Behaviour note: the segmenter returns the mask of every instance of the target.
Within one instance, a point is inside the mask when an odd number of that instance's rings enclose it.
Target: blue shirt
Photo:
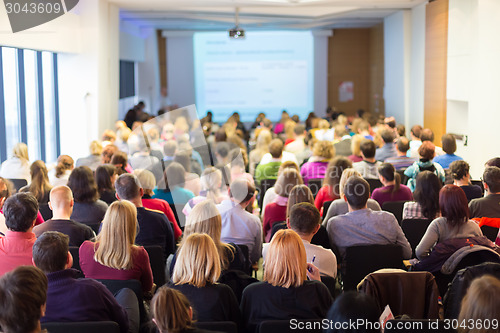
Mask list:
[[[445,155],[436,156],[433,161],[436,163],[440,164],[443,168],[444,169],[448,169],[450,164],[454,161],[461,160],[463,160],[464,159],[454,154],[443,154]]]
[[[182,187],[176,186],[170,191],[159,189],[154,190],[155,194],[151,198],[166,200],[170,205],[171,204],[185,205],[190,199],[194,198],[194,194],[190,191]]]

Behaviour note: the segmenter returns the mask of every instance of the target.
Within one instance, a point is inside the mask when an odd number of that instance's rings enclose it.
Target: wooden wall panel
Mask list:
[[[383,25],[381,24],[375,27],[367,29],[337,29],[333,31],[333,36],[329,38],[328,67],[328,104],[340,111],[344,111],[348,115],[354,115],[357,109],[363,109],[373,113],[378,111],[383,114],[384,110],[383,95],[384,76],[383,33]],[[352,81],[354,85],[353,101],[345,102],[340,102],[338,90],[340,83],[345,81]]]
[[[426,4],[426,30],[425,53],[425,70],[424,107],[424,127],[432,129],[435,135],[434,143],[440,146],[440,138],[446,131],[446,111],[447,103],[446,96],[447,74],[447,53],[448,9],[448,0],[437,0]]]
[[[168,88],[167,83],[167,69],[166,46],[166,38],[162,36],[162,30],[157,30],[157,35],[158,53],[160,81],[160,87],[163,87]]]

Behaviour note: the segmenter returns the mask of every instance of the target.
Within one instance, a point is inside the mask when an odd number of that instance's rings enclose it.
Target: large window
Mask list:
[[[54,162],[60,153],[60,145],[58,119],[57,80],[57,55],[52,53],[23,49],[18,49],[7,47],[0,47],[0,158],[2,162],[10,156],[14,145],[19,142],[25,142],[28,146],[28,150],[31,161],[41,159],[47,162]]]

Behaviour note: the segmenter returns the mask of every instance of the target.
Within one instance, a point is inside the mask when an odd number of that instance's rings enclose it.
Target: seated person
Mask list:
[[[480,186],[471,184],[471,177],[469,171],[470,166],[466,161],[458,160],[453,162],[449,165],[449,169],[453,180],[453,184],[462,188],[464,191],[469,202],[473,199],[480,198],[483,196],[482,189]]]
[[[326,226],[330,239],[330,243],[337,246],[342,257],[345,258],[345,252],[347,247],[359,245],[374,245],[397,244],[401,246],[404,259],[410,259],[412,252],[411,247],[396,219],[393,214],[383,211],[374,211],[366,207],[369,195],[369,184],[362,178],[357,176],[353,176],[348,179],[344,189],[344,193],[348,203],[349,211],[347,214],[333,217],[328,221]]]
[[[454,161],[463,160],[462,158],[454,154],[457,148],[456,141],[455,137],[451,134],[444,134],[441,139],[442,144],[442,148],[445,154],[436,156],[434,159],[434,162],[440,164],[443,169],[448,169],[450,164]]]
[[[179,250],[175,267],[173,273],[170,287],[178,290],[185,295],[193,306],[194,316],[197,320],[202,322],[209,321],[232,321],[239,325],[241,321],[241,315],[236,297],[230,287],[224,284],[217,283],[221,272],[220,258],[215,244],[209,235],[205,234],[193,233],[184,239]]]
[[[440,215],[439,206],[439,192],[442,187],[442,183],[436,174],[430,171],[422,171],[417,176],[415,190],[413,193],[413,197],[415,201],[405,203],[403,207],[403,212],[402,219],[428,219],[432,220]]]
[[[442,183],[446,182],[445,181],[445,173],[443,169],[440,164],[433,162],[432,158],[433,159],[435,155],[435,145],[428,141],[424,141],[418,149],[418,152],[420,156],[419,160],[415,162],[405,170],[404,174],[409,178],[407,184],[409,188],[413,191],[415,190],[415,186],[416,178],[420,172],[425,171],[430,171],[434,173],[438,176]]]
[[[396,157],[397,153],[396,148],[394,143],[395,135],[394,131],[388,128],[386,128],[381,131],[381,137],[384,143],[382,147],[376,149],[375,160],[383,162],[387,159]]]
[[[319,211],[311,203],[303,202],[301,203],[297,203],[291,207],[287,222],[287,227],[297,233],[300,237],[304,245],[306,253],[307,261],[313,263],[319,270],[321,275],[326,275],[335,278],[337,275],[337,261],[335,255],[330,249],[326,249],[319,245],[311,244],[311,241],[313,237],[318,231],[320,227],[320,218]],[[264,246],[263,255],[264,261],[266,260],[266,256],[269,246]]]
[[[381,207],[385,202],[400,201],[409,201],[413,200],[413,196],[411,190],[407,186],[400,184],[400,175],[396,171],[393,165],[386,163],[382,163],[378,170],[379,172],[379,178],[384,187],[374,189],[372,193],[372,199],[376,200]]]
[[[290,159],[284,159],[283,154],[288,152],[283,152],[283,142],[279,139],[273,139],[269,145],[269,153],[266,153],[257,167],[255,173],[255,180],[258,185],[264,179],[276,179],[278,175],[278,172],[282,163]],[[295,155],[288,153],[292,155],[294,160],[291,161],[297,163]],[[270,155],[270,158],[266,157]]]
[[[405,137],[400,137],[396,143],[396,151],[397,155],[393,157],[385,159],[385,163],[390,163],[394,166],[396,170],[401,170],[407,168],[415,162],[415,158],[407,157],[407,153],[410,148],[409,140]]]
[[[257,332],[260,323],[265,320],[314,319],[320,319],[325,318],[327,312],[332,303],[332,299],[326,286],[320,282],[320,276],[319,269],[306,261],[306,252],[302,241],[297,233],[292,230],[283,229],[277,232],[270,243],[265,264],[263,282],[253,283],[244,289],[240,307],[244,318],[244,324],[248,332]]]
[[[47,332],[41,330],[40,322],[40,318],[44,316],[47,296],[47,279],[44,273],[36,267],[24,266],[20,266],[0,278],[0,323],[3,332],[8,333],[12,332],[19,333],[23,332],[36,333]]]
[[[252,264],[258,262],[261,256],[262,246],[262,225],[259,218],[245,210],[249,203],[253,200],[255,193],[255,187],[249,183],[244,179],[239,179],[234,181],[230,184],[229,193],[230,199],[224,200],[217,207],[220,213],[222,221],[221,241],[227,243],[233,243],[239,245],[247,245],[249,252],[249,258]]]
[[[317,194],[314,202],[316,207],[321,213],[324,203],[328,201],[332,201],[340,198],[339,184],[341,176],[344,170],[348,168],[352,168],[352,162],[344,156],[337,156],[329,162],[322,186],[319,190]]]
[[[195,196],[192,191],[185,188],[186,180],[186,173],[184,167],[179,163],[174,161],[165,169],[163,180],[164,184],[158,184],[158,188],[155,189],[155,193],[152,197],[156,199],[162,199],[166,201],[170,204],[180,205],[184,205],[191,199]]]
[[[80,263],[81,270],[87,278],[102,279],[127,280],[133,279],[141,281],[143,292],[150,292],[153,287],[153,278],[148,253],[144,248],[134,245],[137,229],[137,215],[136,210],[133,204],[127,201],[115,201],[109,208],[102,223],[101,231],[96,237],[95,242],[85,241],[79,249]]]
[[[32,248],[37,236],[32,232],[38,212],[38,203],[35,197],[29,193],[17,193],[6,200],[4,204],[3,211],[5,218],[5,223],[8,229],[5,236],[0,237],[0,276],[8,272],[21,265],[32,265]]]
[[[73,208],[74,201],[71,189],[66,186],[58,186],[51,189],[50,196],[49,207],[51,208],[53,215],[52,219],[34,227],[33,231],[37,237],[38,237],[46,231],[58,231],[69,236],[69,246],[75,246],[79,247],[85,240],[91,240],[95,235],[94,231],[88,226],[70,219]]]
[[[360,173],[356,171],[352,168],[348,168],[344,170],[340,179],[339,185],[340,199],[337,199],[332,202],[323,220],[322,224],[326,227],[328,220],[334,216],[343,215],[349,212],[348,204],[344,192],[345,185],[348,179],[353,176],[357,176],[361,177]],[[376,200],[369,198],[367,202],[367,207],[375,211],[379,211],[382,209]]]
[[[329,161],[335,156],[335,149],[333,145],[330,141],[319,141],[314,144],[313,149],[313,154],[306,163],[301,166],[301,171],[300,173],[303,178],[306,185],[308,185],[309,179],[323,179],[325,175]]]
[[[430,255],[432,250],[437,243],[456,238],[469,238],[483,235],[479,226],[473,221],[469,219],[469,210],[467,206],[467,199],[464,192],[460,187],[451,184],[443,187],[439,194],[439,205],[441,213],[441,217],[437,218],[431,222],[415,251],[417,258],[420,260]]]
[[[486,167],[482,178],[485,191],[485,196],[482,198],[473,199],[469,204],[470,214],[470,218],[481,217],[500,218],[500,168],[495,166],[490,167]]]
[[[128,318],[127,313],[120,305],[108,289],[102,284],[92,279],[76,279],[76,270],[72,269],[73,259],[69,251],[69,237],[57,231],[47,231],[38,238],[33,247],[33,263],[46,274],[48,281],[47,304],[42,322],[70,322],[93,321],[116,321],[120,326],[120,332],[126,333],[129,327]],[[129,301],[130,305],[135,305],[136,311],[135,325],[136,329],[131,331],[138,332],[139,313],[137,299],[134,293],[129,289],[123,289],[116,295],[117,299]]]
[[[353,163],[353,168],[360,173],[363,178],[370,179],[379,179],[378,169],[382,162],[375,160],[376,147],[374,142],[368,139],[363,139],[360,145],[361,155],[364,161]]]

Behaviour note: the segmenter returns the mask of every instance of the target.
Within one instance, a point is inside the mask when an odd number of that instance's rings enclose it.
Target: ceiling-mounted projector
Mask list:
[[[245,32],[244,30],[239,28],[240,27],[235,27],[229,30],[229,37],[232,38],[237,39],[241,39],[245,37]]]

